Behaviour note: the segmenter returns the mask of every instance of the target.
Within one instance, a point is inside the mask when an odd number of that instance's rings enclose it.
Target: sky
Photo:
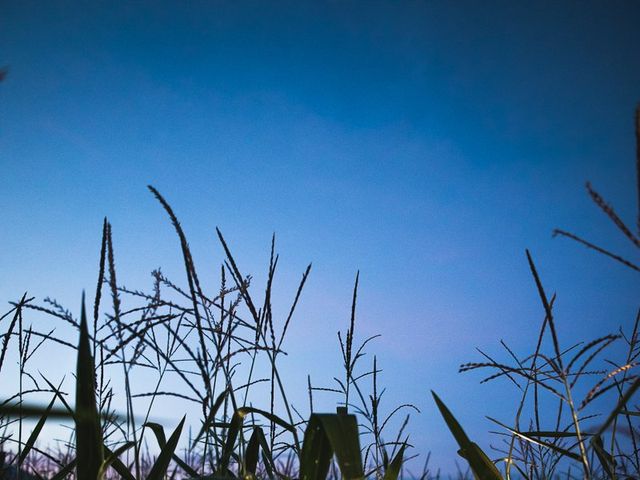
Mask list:
[[[336,332],[347,328],[354,277],[360,271],[356,340],[382,333],[367,351],[380,362],[386,409],[409,401],[421,410],[408,427],[416,453],[432,452],[432,465],[452,472],[456,447],[428,392],[435,389],[480,446],[496,444],[486,414],[511,422],[516,406],[509,383],[480,384],[481,374],[457,374],[459,364],[482,358],[475,347],[505,360],[501,338],[522,356],[532,352],[543,312],[524,253],[529,248],[548,291],[557,293],[556,314],[561,341],[570,344],[631,327],[638,305],[638,274],[566,240],[551,237],[553,227],[565,228],[634,260],[638,254],[587,197],[584,185],[588,179],[630,225],[636,225],[633,112],[640,99],[640,64],[635,46],[640,45],[640,5],[635,2],[448,2],[430,1],[222,2],[44,2],[0,1],[0,64],[10,69],[0,88],[0,302],[15,301],[26,291],[40,300],[51,295],[76,312],[82,289],[94,289],[103,217],[112,222],[119,281],[133,288],[150,288],[152,270],[159,267],[185,286],[178,240],[165,213],[145,187],[151,183],[170,201],[187,234],[200,274],[214,287],[223,255],[214,227],[220,227],[244,271],[253,273],[256,296],[263,290],[271,237],[274,232],[280,257],[277,297],[284,307],[309,261],[314,265],[287,340],[283,372],[301,390],[293,397],[304,403],[307,372],[319,384],[330,384],[341,368]],[[59,370],[73,371],[73,359],[56,362]],[[336,398],[326,397],[326,410],[335,408]]]

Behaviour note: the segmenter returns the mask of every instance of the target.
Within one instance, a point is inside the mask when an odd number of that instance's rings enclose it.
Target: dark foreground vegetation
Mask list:
[[[251,277],[242,272],[220,230],[216,233],[227,257],[219,271],[220,285],[216,292],[204,292],[181,224],[168,203],[156,189],[148,187],[168,215],[179,238],[186,275],[186,286],[179,286],[157,269],[151,292],[128,289],[118,282],[110,222],[104,221],[97,282],[89,312],[84,297],[77,317],[53,300],[38,304],[26,294],[0,319],[4,332],[0,338],[0,372],[5,374],[0,387],[0,478],[94,479],[251,478],[319,480],[330,477],[394,480],[399,477],[438,478],[428,467],[413,476],[404,466],[411,454],[407,426],[412,405],[406,404],[382,413],[377,361],[363,368],[364,349],[370,341],[354,342],[358,280],[356,275],[349,326],[339,337],[344,370],[332,388],[314,386],[308,378],[308,408],[302,413],[289,400],[278,369],[287,333],[311,267],[305,269],[286,315],[276,316],[272,308],[272,288],[278,260],[273,240],[264,293],[259,301],[250,294]],[[468,464],[471,475],[479,479],[524,478],[640,478],[640,410],[634,403],[640,380],[637,374],[639,317],[617,333],[585,342],[578,337],[567,343],[558,338],[553,309],[555,298],[546,291],[531,254],[526,254],[542,308],[540,333],[529,355],[519,357],[503,343],[509,360],[502,363],[486,355],[480,362],[462,364],[460,371],[489,369],[487,381],[507,377],[522,395],[514,409],[515,419],[508,425],[494,419],[502,443],[488,454],[470,439],[442,400],[433,392],[434,401],[461,449],[457,452]],[[67,383],[32,368],[35,356],[49,348],[71,351],[77,360],[75,376]],[[196,406],[202,418],[187,431],[184,417],[171,432],[154,420],[154,406],[166,399]],[[635,234],[588,183],[588,195],[635,247],[640,249],[640,214]],[[45,448],[37,442],[46,424],[63,421],[71,426],[68,441]],[[567,237],[638,272],[639,265],[565,230],[554,230],[556,235]],[[72,329],[75,339],[60,337],[55,326],[46,331],[32,327],[27,315],[43,315]],[[337,413],[316,413],[313,406],[314,393],[321,390],[339,395]],[[613,344],[625,344],[625,354],[618,361],[604,360],[603,353]],[[637,170],[640,213],[640,110],[636,111]],[[141,372],[150,388],[146,393],[132,388],[132,381]],[[391,416],[404,415],[397,432],[389,432]],[[144,398],[146,407],[140,411],[139,400]]]

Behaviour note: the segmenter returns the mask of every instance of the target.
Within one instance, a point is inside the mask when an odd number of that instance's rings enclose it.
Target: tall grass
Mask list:
[[[363,366],[365,349],[376,336],[356,342],[359,273],[355,279],[348,328],[337,335],[344,367],[334,386],[314,386],[308,376],[308,412],[293,405],[278,366],[287,344],[285,340],[312,266],[306,268],[284,316],[274,312],[272,296],[279,259],[273,237],[263,296],[256,298],[251,276],[242,271],[220,229],[216,234],[226,256],[219,269],[219,288],[212,292],[203,287],[184,231],[174,211],[157,189],[148,187],[166,213],[177,235],[184,265],[185,287],[154,270],[151,291],[129,289],[118,281],[111,223],[104,221],[91,319],[87,314],[84,294],[77,317],[51,298],[39,304],[25,293],[0,319],[6,328],[0,343],[0,373],[10,356],[17,366],[17,388],[9,390],[3,382],[0,421],[0,473],[13,469],[21,478],[80,479],[124,478],[128,480],[252,478],[321,480],[328,478],[397,480],[402,474],[410,446],[406,429],[414,404],[402,404],[383,415],[377,356],[369,367]],[[637,421],[640,411],[631,401],[640,384],[636,371],[640,349],[638,340],[640,313],[631,328],[586,342],[571,338],[567,346],[558,333],[554,311],[555,296],[549,296],[532,254],[525,252],[541,307],[542,324],[531,352],[520,356],[502,341],[508,361],[499,361],[483,353],[484,359],[461,365],[460,372],[490,369],[483,383],[506,377],[521,393],[512,422],[493,419],[502,441],[493,460],[467,433],[439,395],[432,393],[436,405],[475,478],[495,480],[505,478],[547,479],[561,474],[567,478],[640,478],[640,432]],[[54,379],[32,368],[34,355],[49,347],[72,351],[77,360],[74,379]],[[588,182],[588,195],[632,244],[640,249],[640,107],[636,112],[638,199],[637,233],[628,227]],[[169,432],[153,416],[165,400],[196,407],[200,418],[185,432],[186,416]],[[72,425],[69,439],[57,447],[41,447],[38,442],[48,422],[63,420]],[[638,272],[638,264],[565,230],[556,229],[553,234],[572,239]],[[42,331],[25,323],[25,314],[41,314],[72,329],[72,336],[59,335],[57,327]],[[314,394],[320,390],[335,393],[339,404],[335,413],[314,412]],[[612,344],[625,342],[626,354],[617,363],[601,357]],[[405,415],[397,432],[389,434],[390,420],[399,413]],[[608,397],[609,405],[603,416],[589,410]],[[434,478],[426,464],[420,479]],[[31,417],[37,422],[29,432],[24,420]],[[69,388],[76,399],[71,406]]]
[[[202,287],[185,234],[171,206],[153,186],[148,188],[164,209],[178,237],[184,265],[186,289],[166,277],[161,270],[154,271],[151,292],[129,289],[118,282],[111,223],[104,221],[91,323],[83,299],[78,318],[55,301],[47,298],[42,305],[25,296],[1,319],[9,321],[0,352],[0,369],[12,343],[16,343],[19,365],[17,393],[0,402],[1,447],[17,453],[5,461],[18,469],[51,478],[115,478],[138,479],[228,477],[325,478],[334,467],[346,478],[371,477],[393,480],[400,474],[407,444],[404,429],[409,418],[389,443],[383,441],[389,418],[412,405],[400,405],[384,418],[381,411],[376,358],[372,370],[359,369],[369,338],[359,345],[355,342],[357,275],[346,341],[339,333],[345,373],[335,388],[313,386],[308,379],[309,412],[301,412],[291,403],[278,367],[290,326],[312,266],[305,268],[286,314],[279,318],[272,309],[272,290],[279,259],[273,238],[264,295],[259,301],[251,292],[251,277],[243,273],[220,229],[216,232],[226,257],[220,269],[220,287],[210,294]],[[74,382],[75,402],[72,407],[63,384],[30,369],[30,359],[45,343],[76,351],[77,365]],[[151,421],[157,405],[168,398],[198,407],[200,418],[187,438],[183,435],[185,417],[168,437],[162,424]],[[62,416],[75,425],[62,453],[38,448],[37,441],[47,423]],[[80,338],[78,342],[59,335],[55,328],[47,332],[23,325],[24,312],[38,312],[71,326]],[[313,412],[313,396],[318,390],[335,392],[341,405],[335,414]],[[33,415],[37,418],[37,426],[25,440],[23,420]],[[28,400],[47,394],[52,398],[44,408]],[[361,447],[360,427],[371,440]],[[143,378],[147,391],[132,387]],[[181,456],[177,449],[181,441],[187,448]],[[359,413],[361,426],[349,410]],[[123,399],[121,412],[113,406]],[[111,300],[108,309],[103,305],[106,297]],[[116,391],[121,382],[125,391]]]
[[[484,360],[460,365],[460,372],[489,369],[491,373],[482,380],[483,383],[506,377],[520,392],[521,398],[511,425],[489,418],[499,427],[502,445],[494,449],[499,456],[495,461],[504,466],[504,478],[548,479],[563,473],[568,478],[640,478],[640,432],[638,422],[640,409],[630,401],[640,386],[640,378],[636,372],[640,353],[639,332],[640,312],[629,328],[586,342],[578,338],[571,338],[565,346],[557,332],[554,311],[555,294],[549,298],[532,255],[526,250],[527,259],[542,308],[542,324],[533,352],[519,357],[505,342],[501,342],[508,360],[500,362],[483,353]],[[460,455],[467,459],[476,478],[498,479],[503,477],[488,459],[466,436],[456,420],[436,396],[436,401],[449,427],[461,448]],[[636,166],[638,197],[637,233],[633,232],[588,181],[586,187],[588,195],[635,248],[640,248],[640,106],[635,113],[636,151]],[[637,263],[566,230],[554,229],[553,235],[571,239],[635,271],[640,271]],[[603,358],[603,353],[616,343],[625,342],[626,352],[617,362]],[[596,399],[603,400],[607,395],[609,400],[605,411],[593,410]],[[541,407],[555,402],[556,409]]]

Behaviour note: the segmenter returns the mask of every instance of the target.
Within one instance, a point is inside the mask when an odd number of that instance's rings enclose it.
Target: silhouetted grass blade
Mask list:
[[[321,422],[317,414],[313,414],[310,418],[305,431],[300,461],[300,480],[325,480],[329,471],[330,463],[333,453],[329,440],[324,430]]]
[[[71,461],[61,469],[52,477],[51,476],[51,480],[61,480],[67,477],[73,470],[76,466],[77,462],[77,459],[74,459]]]
[[[289,431],[294,431],[295,427],[290,424],[279,417],[263,410],[251,407],[241,407],[234,412],[229,427],[227,431],[227,435],[218,468],[218,475],[225,476],[229,473],[228,471],[229,465],[236,441],[239,433],[242,428],[245,416],[251,413],[260,415]]]
[[[103,446],[100,421],[96,407],[94,365],[90,347],[84,296],[83,293],[81,311],[80,334],[77,356],[76,381],[76,455],[78,459],[77,470],[77,478],[90,480],[97,479],[103,460]]]
[[[228,470],[231,457],[238,434],[242,427],[244,418],[246,414],[242,409],[238,409],[233,415],[227,432],[227,436],[218,467],[218,475],[223,476],[223,477],[228,475]]]
[[[36,425],[25,444],[23,449],[18,460],[18,466],[21,466],[26,458],[33,447],[40,433],[55,402],[57,395],[54,395],[50,403]]]
[[[600,436],[596,436],[591,443],[595,453],[602,466],[603,470],[608,476],[608,478],[613,479],[615,478],[615,473],[616,461],[614,457],[605,451],[604,447],[603,442]]]
[[[215,401],[213,406],[208,414],[206,419],[203,423],[202,427],[192,443],[192,448],[196,447],[195,446],[202,437],[208,428],[210,428],[215,422],[215,416],[217,412],[222,405],[228,394],[228,390],[226,389],[219,394]]]
[[[171,460],[173,457],[186,417],[184,416],[161,451],[147,477],[147,480],[162,480],[166,473]]]
[[[397,480],[399,476],[401,468],[403,463],[404,455],[407,445],[404,443],[390,463],[388,465],[385,471],[384,475],[383,480]]]
[[[339,413],[337,414],[312,414],[309,421],[305,435],[301,456],[300,475],[302,480],[318,480],[326,478],[331,458],[334,453],[343,478],[348,479],[357,479],[364,478],[364,473],[360,451],[359,435],[356,417],[349,414]]]
[[[125,480],[136,480],[134,476],[130,471],[128,467],[119,459],[117,455],[114,455],[115,452],[112,452],[108,447],[104,446],[103,448],[104,454],[107,459],[111,458],[110,466]]]
[[[474,443],[470,440],[456,419],[439,397],[433,391],[431,392],[439,410],[449,428],[460,447],[459,454],[467,460],[476,478],[480,480],[501,480],[502,478],[499,472],[493,463],[481,449]]]
[[[255,478],[258,461],[260,444],[259,439],[260,433],[264,436],[261,427],[255,426],[246,448],[244,458],[244,475],[245,479],[250,478]]]
[[[26,291],[22,298],[15,308],[15,313],[12,319],[8,330],[4,337],[2,348],[0,351],[0,369],[1,371],[5,356],[8,349],[10,338],[11,340],[13,330],[15,327],[21,314],[21,309],[24,304],[26,299],[27,294]]]
[[[258,430],[254,432],[256,435],[259,445],[262,450],[262,457],[265,468],[267,475],[270,479],[274,479],[275,466],[272,454],[270,450],[269,444],[263,432],[262,428],[258,427]]]
[[[166,438],[165,434],[164,429],[160,424],[152,422],[148,422],[143,425],[152,430],[156,438],[161,449],[165,448],[166,442]],[[174,453],[172,456],[172,458],[189,476],[194,477],[198,476],[198,473]]]
[[[113,451],[106,452],[106,446],[105,449],[106,457],[101,466],[99,473],[99,478],[103,478],[109,466],[110,466],[117,460],[119,456],[127,450],[135,446],[134,442],[129,441],[119,447]],[[128,476],[120,474],[126,479],[134,477],[130,475]],[[116,469],[117,472],[120,473],[120,469]]]
[[[613,422],[619,413],[620,415],[627,403],[630,399],[640,387],[640,377],[633,382],[633,383],[619,400],[617,405],[597,432],[594,437],[599,437]]]

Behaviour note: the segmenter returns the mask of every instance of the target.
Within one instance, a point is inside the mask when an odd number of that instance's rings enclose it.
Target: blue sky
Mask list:
[[[352,283],[358,268],[362,274],[358,323],[362,337],[384,333],[371,349],[382,364],[388,407],[409,400],[423,411],[413,420],[412,439],[418,452],[432,451],[434,464],[450,470],[456,449],[427,392],[436,389],[482,446],[490,444],[488,414],[510,421],[514,407],[508,384],[479,385],[477,374],[457,375],[458,364],[479,358],[475,346],[500,355],[500,338],[524,355],[532,350],[542,312],[523,252],[531,249],[548,290],[558,292],[558,329],[565,339],[587,340],[631,324],[637,308],[638,275],[566,241],[550,238],[553,227],[564,227],[633,258],[635,252],[587,198],[583,183],[589,179],[631,225],[635,223],[633,110],[640,99],[640,64],[635,46],[640,44],[640,6],[632,2],[517,2],[275,2],[55,2],[6,1],[0,5],[0,65],[9,65],[9,75],[0,86],[0,221],[0,300],[15,300],[26,291],[40,298],[50,295],[75,308],[82,288],[94,288],[102,219],[106,215],[113,225],[120,280],[129,287],[148,288],[151,270],[161,265],[174,279],[183,281],[179,246],[167,218],[145,187],[151,183],[166,196],[184,225],[202,274],[213,288],[223,253],[214,235],[219,225],[246,271],[256,273],[256,293],[261,292],[271,233],[276,232],[281,261],[279,298],[288,299],[308,261],[314,265],[288,345],[292,363],[283,366],[293,383],[306,381],[308,371],[319,384],[332,382],[319,365],[340,365],[335,331],[347,327]]]

